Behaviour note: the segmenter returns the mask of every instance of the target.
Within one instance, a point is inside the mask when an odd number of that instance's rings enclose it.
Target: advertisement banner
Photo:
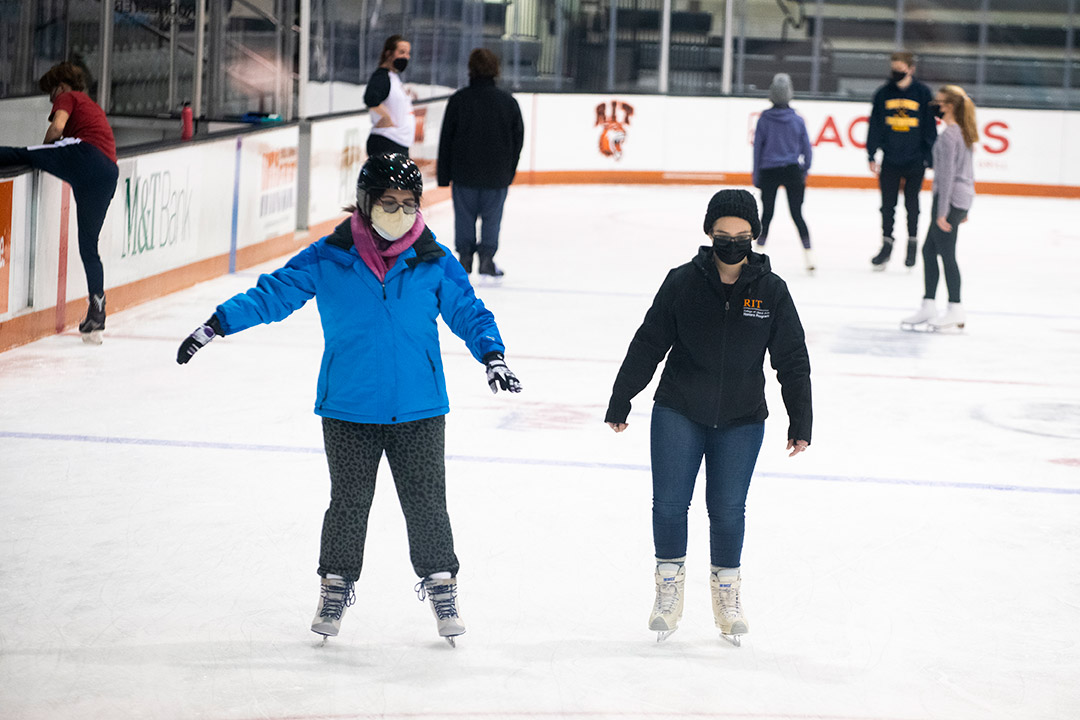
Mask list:
[[[120,159],[117,186],[100,234],[99,248],[106,271],[106,289],[131,282],[228,252],[234,176],[234,138],[220,141],[202,143]],[[71,286],[72,293],[86,293],[81,267],[76,253],[75,263],[69,275],[79,282]]]
[[[518,173],[535,172],[540,181],[545,173],[562,182],[618,182],[621,177],[629,181],[654,182],[724,182],[726,174],[743,181],[752,173],[754,132],[761,113],[771,105],[765,99],[708,97],[687,98],[640,95],[549,95],[517,96],[526,116],[527,140]],[[1071,129],[1080,124],[1080,112],[1022,110],[987,107],[977,109],[978,142],[974,146],[976,183],[1013,188],[1022,194],[1040,188],[1078,185],[1078,169],[1066,161]],[[791,105],[804,119],[812,149],[811,182],[875,183],[868,166],[866,143],[870,106],[869,102],[795,100]]]
[[[296,228],[298,150],[299,130],[295,126],[272,131],[256,133],[243,137],[242,141],[238,212],[239,216],[238,246],[243,247],[294,232]]]
[[[314,225],[343,215],[343,207],[356,202],[355,188],[360,169],[367,157],[365,147],[370,124],[366,115],[355,115],[326,121],[313,122],[311,127],[309,204],[308,219],[309,225]]]
[[[14,180],[0,182],[0,315],[8,312],[9,301],[12,233],[13,196]]]

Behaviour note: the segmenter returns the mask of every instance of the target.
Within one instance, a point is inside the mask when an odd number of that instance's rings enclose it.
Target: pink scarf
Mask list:
[[[351,218],[351,229],[355,247],[366,265],[381,283],[400,255],[410,248],[424,230],[425,224],[421,213],[418,209],[413,226],[404,236],[394,241],[386,240],[373,229],[369,220],[355,210]]]

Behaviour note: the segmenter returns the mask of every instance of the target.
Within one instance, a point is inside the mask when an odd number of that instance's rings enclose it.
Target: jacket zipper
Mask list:
[[[730,308],[730,300],[725,300],[725,307],[721,340],[722,338],[721,354],[720,358],[721,362],[719,386],[717,397],[717,412],[713,428],[719,427],[720,416],[722,409],[723,386],[725,365],[724,360],[726,352],[727,340],[726,338],[728,326],[728,315]]]

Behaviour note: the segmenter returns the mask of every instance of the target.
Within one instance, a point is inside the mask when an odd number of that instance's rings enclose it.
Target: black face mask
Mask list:
[[[907,73],[902,71],[893,70],[890,74],[890,80],[895,83],[898,83],[907,77]]]
[[[943,119],[945,115],[944,111],[938,103],[935,102],[930,104],[932,110],[935,117],[939,119]]]
[[[402,57],[394,59],[392,64],[395,70],[400,73],[405,71],[408,65],[409,59]]]
[[[747,256],[750,252],[752,243],[751,239],[739,240],[719,240],[713,239],[713,249],[716,256],[721,262],[730,265],[735,265],[741,263]]]

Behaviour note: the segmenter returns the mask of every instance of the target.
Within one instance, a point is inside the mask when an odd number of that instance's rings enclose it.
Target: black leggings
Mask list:
[[[885,237],[893,237],[895,208],[902,179],[904,183],[904,192],[908,234],[909,239],[917,237],[920,208],[919,197],[925,174],[925,165],[920,161],[907,166],[882,164],[879,177],[881,197],[882,233]]]
[[[323,417],[324,444],[331,478],[331,499],[323,522],[319,575],[336,574],[356,582],[361,572],[369,516],[375,489],[376,476],[383,453],[387,457],[406,522],[411,562],[419,578],[445,571],[456,577],[459,568],[446,506],[445,487],[445,416],[394,424],[362,424]]]
[[[25,165],[47,172],[66,182],[71,186],[76,205],[79,249],[87,281],[88,291],[91,296],[104,296],[103,268],[98,249],[99,234],[117,184],[118,168],[102,151],[88,143],[68,141],[64,144],[27,147],[0,147],[0,166]]]
[[[951,206],[946,219],[951,226],[951,232],[945,233],[937,224],[937,203],[935,199],[932,211],[932,219],[922,251],[924,265],[925,299],[934,299],[939,281],[939,271],[937,258],[940,254],[944,270],[949,302],[960,303],[961,278],[956,258],[956,247],[959,224],[967,217],[967,211]]]
[[[398,144],[381,135],[373,134],[369,134],[366,144],[366,149],[369,157],[392,153],[398,153],[409,156],[409,148]]]
[[[789,210],[798,231],[803,247],[809,249],[811,246],[808,228],[802,216],[801,209],[805,191],[805,180],[803,171],[797,163],[782,167],[763,169],[759,172],[759,177],[763,208],[761,219],[762,229],[758,244],[764,244],[774,212],[777,192],[780,185],[785,187]]]

